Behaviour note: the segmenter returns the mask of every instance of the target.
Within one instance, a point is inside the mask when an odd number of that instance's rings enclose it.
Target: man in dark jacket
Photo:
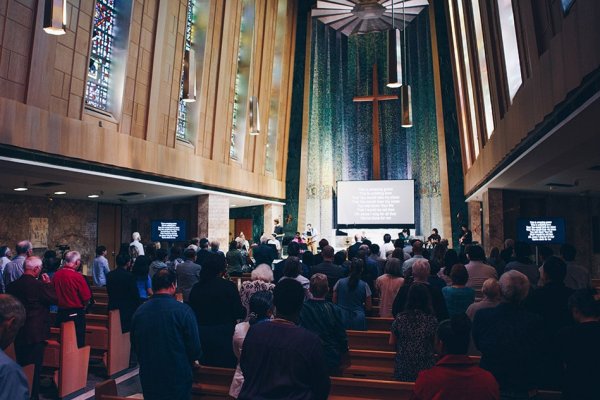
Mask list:
[[[137,288],[135,276],[127,270],[131,261],[129,255],[125,254],[119,254],[116,259],[117,268],[107,274],[106,283],[108,298],[108,310],[119,310],[121,325],[122,332],[129,332],[132,317],[140,303],[139,293]]]
[[[23,275],[8,285],[7,292],[17,298],[24,305],[26,312],[25,324],[21,329],[15,340],[15,350],[18,363],[22,366],[30,364],[35,364],[34,380],[32,388],[31,399],[37,399],[39,394],[39,375],[43,362],[44,350],[49,334],[49,306],[57,303],[56,292],[47,275],[42,274],[42,280],[38,280],[42,267],[42,260],[38,257],[29,257],[25,259]]]

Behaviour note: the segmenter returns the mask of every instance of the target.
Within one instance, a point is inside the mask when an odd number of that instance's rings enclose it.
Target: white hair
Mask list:
[[[271,267],[268,265],[263,263],[263,264],[258,265],[251,273],[251,279],[252,281],[256,280],[260,280],[269,283],[273,281],[273,273]]]
[[[42,267],[42,261],[39,257],[35,256],[31,256],[25,259],[24,268],[26,270],[32,270],[36,268],[37,267]]]
[[[430,265],[428,260],[419,258],[420,259],[416,259],[412,265],[412,274],[415,279],[419,279],[421,281],[427,281],[430,274]]]
[[[272,238],[273,237],[267,234],[263,234],[260,239],[260,242],[264,244],[268,243]]]
[[[137,240],[141,240],[141,236],[139,232],[133,232],[132,237],[132,238],[134,241]]]
[[[81,256],[79,252],[75,251],[69,251],[65,256],[64,258],[66,263],[68,264],[72,264],[76,262],[81,259]]]
[[[506,272],[501,276],[499,281],[502,299],[508,303],[519,304],[527,297],[529,290],[530,284],[527,276],[520,272],[515,270],[511,270]]]

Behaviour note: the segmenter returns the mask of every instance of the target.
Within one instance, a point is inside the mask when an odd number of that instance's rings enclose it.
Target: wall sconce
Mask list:
[[[410,85],[402,85],[400,88],[401,110],[402,114],[401,121],[401,126],[404,128],[409,128],[413,126],[412,112],[412,108],[411,89]]]
[[[67,14],[66,0],[45,0],[44,17],[44,23],[43,28],[46,33],[53,35],[62,35],[66,34]]]
[[[250,129],[249,134],[255,136],[260,134],[260,126],[259,109],[259,105],[258,100],[256,96],[250,96],[250,107],[249,113]]]
[[[191,48],[185,51],[184,59],[183,72],[183,88],[182,101],[187,102],[196,102],[196,78],[195,55],[195,51]]]
[[[387,87],[392,88],[399,88],[402,84],[402,68],[401,45],[400,30],[395,28],[388,30],[388,80]]]

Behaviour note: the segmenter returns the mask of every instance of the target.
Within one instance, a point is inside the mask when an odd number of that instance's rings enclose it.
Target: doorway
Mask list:
[[[121,231],[122,227],[121,214],[121,205],[103,204],[98,204],[98,229],[97,246],[102,245],[106,246],[107,250],[107,257],[109,264],[113,269],[116,265],[116,256],[119,250],[121,242]]]

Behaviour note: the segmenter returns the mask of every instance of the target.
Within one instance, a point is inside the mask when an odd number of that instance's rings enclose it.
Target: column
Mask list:
[[[211,240],[216,240],[220,242],[221,250],[225,249],[224,253],[227,249],[229,236],[229,198],[224,196],[210,194],[198,196],[198,233],[199,237],[205,237]]]
[[[489,189],[482,195],[483,221],[483,234],[486,254],[488,255],[493,247],[503,248],[504,238],[504,220],[503,216],[504,212],[503,201],[503,191],[500,189]]]
[[[285,222],[283,218],[283,206],[276,204],[265,204],[264,207],[264,233],[271,234],[273,233],[274,219],[279,219],[281,225],[284,226]]]

